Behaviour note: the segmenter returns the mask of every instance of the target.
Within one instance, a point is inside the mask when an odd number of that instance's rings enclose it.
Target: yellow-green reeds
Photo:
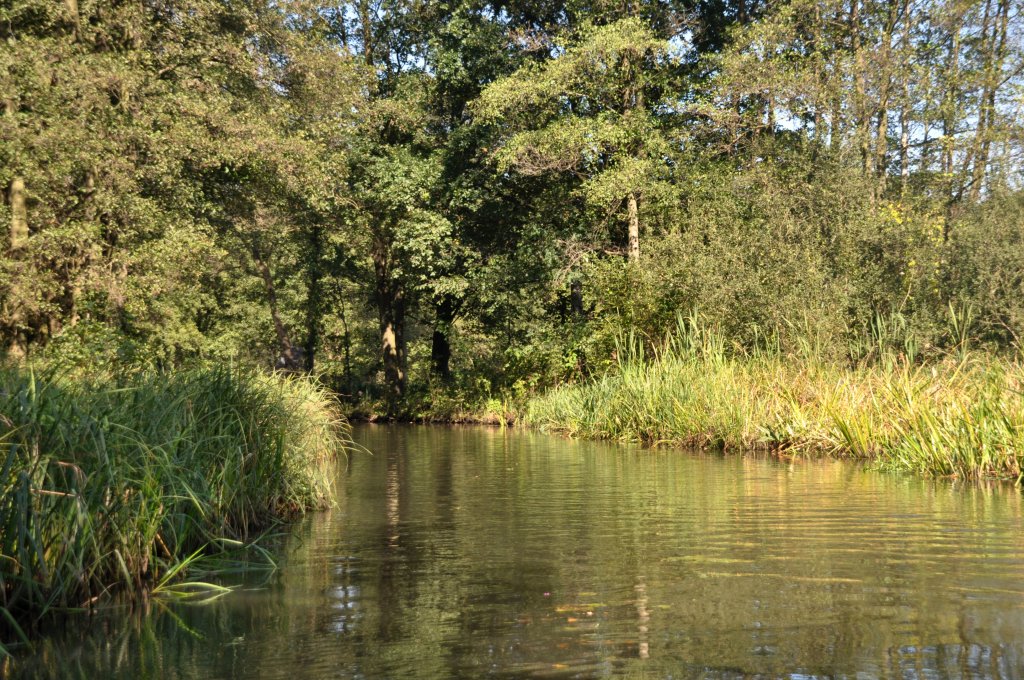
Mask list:
[[[524,421],[545,430],[574,436],[690,446],[717,446],[727,448],[773,448],[872,459],[885,468],[961,478],[998,477],[1021,482],[1021,464],[1024,453],[1024,367],[1019,363],[982,354],[958,353],[924,366],[900,360],[858,364],[853,367],[816,358],[812,353],[786,357],[778,352],[747,353],[729,350],[715,332],[684,321],[658,356],[647,359],[628,339],[619,349],[616,369],[589,383],[559,387],[528,403]]]

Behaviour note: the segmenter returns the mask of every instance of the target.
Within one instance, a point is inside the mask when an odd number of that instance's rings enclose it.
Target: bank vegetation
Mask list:
[[[1024,459],[1024,366],[1018,360],[1000,359],[961,346],[939,359],[919,364],[881,343],[877,356],[853,365],[827,360],[809,343],[800,354],[785,355],[770,341],[758,351],[745,351],[732,345],[717,329],[694,319],[683,319],[654,356],[646,356],[643,344],[629,338],[621,343],[616,366],[603,377],[583,384],[560,387],[528,402],[524,422],[545,430],[575,436],[652,444],[735,450],[767,449],[787,457],[829,455],[867,460],[884,469],[969,480],[1002,479],[1021,485]]]
[[[130,600],[146,594],[183,597],[216,596],[224,587],[197,581],[189,569],[202,557],[213,571],[247,562],[266,563],[266,553],[251,543],[265,530],[300,512],[325,506],[332,500],[332,463],[347,450],[347,428],[332,397],[311,381],[225,368],[183,371],[174,374],[140,373],[118,376],[66,378],[48,371],[6,367],[0,370],[0,624],[4,642],[27,642],[35,627],[61,612],[87,610],[121,595]]]

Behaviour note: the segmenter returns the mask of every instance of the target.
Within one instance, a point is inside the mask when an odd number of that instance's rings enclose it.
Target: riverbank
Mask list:
[[[1021,483],[1024,458],[1024,368],[1019,363],[981,354],[957,354],[928,365],[915,365],[897,359],[850,367],[810,357],[785,357],[769,353],[739,355],[728,353],[720,340],[709,335],[698,341],[670,341],[658,358],[646,359],[640,351],[621,351],[617,368],[595,381],[556,388],[528,402],[522,421],[541,430],[579,437],[683,446],[734,449],[771,449],[794,454],[809,453],[874,460],[881,468],[925,475],[968,479],[999,478]]]
[[[327,505],[331,499],[330,463],[351,442],[333,397],[311,381],[229,369],[187,371],[168,375],[142,373],[116,378],[69,378],[17,368],[0,369],[0,627],[3,643],[27,639],[27,631],[53,612],[93,607],[114,592],[174,591],[194,558],[235,548],[275,522],[305,510]]]

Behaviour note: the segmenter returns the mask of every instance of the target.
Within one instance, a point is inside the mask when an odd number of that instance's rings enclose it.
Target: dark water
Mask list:
[[[1011,489],[967,487],[882,475],[835,462],[788,464],[752,458],[651,451],[498,430],[366,426],[356,436],[374,455],[356,455],[338,474],[338,508],[305,521],[283,545],[280,571],[207,606],[151,606],[148,613],[113,612],[45,640],[13,666],[22,674],[46,677],[273,678],[623,677],[644,678],[822,677],[895,678],[1024,677],[1024,515],[1021,495]]]

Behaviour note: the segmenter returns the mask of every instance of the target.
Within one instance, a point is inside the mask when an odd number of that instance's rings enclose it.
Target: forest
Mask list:
[[[160,370],[226,363],[312,373],[362,415],[425,417],[527,398],[549,387],[601,375],[613,367],[626,334],[655,353],[681,318],[704,319],[739,353],[770,347],[789,355],[810,344],[819,355],[850,366],[889,353],[915,363],[965,344],[1013,356],[1024,328],[1024,39],[1020,0],[552,1],[289,0],[6,0],[0,7],[0,82],[4,111],[0,133],[1,220],[9,226],[0,257],[0,337],[8,359],[40,361],[68,373],[130,367]]]
[[[348,419],[516,422],[573,436],[737,450],[766,449],[785,459],[819,453],[872,460],[880,467],[954,479],[1024,481],[1024,3],[1020,0],[375,0],[0,0],[0,420],[0,657],[24,645],[53,614],[91,608],[119,591],[167,598],[218,597],[227,587],[181,579],[200,561],[215,560],[205,574],[272,559],[258,539],[270,526],[332,502],[334,462],[355,449]]]

